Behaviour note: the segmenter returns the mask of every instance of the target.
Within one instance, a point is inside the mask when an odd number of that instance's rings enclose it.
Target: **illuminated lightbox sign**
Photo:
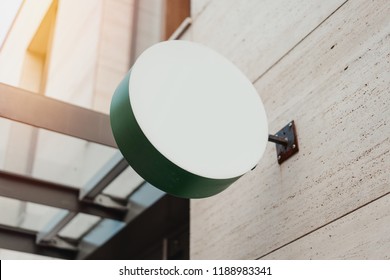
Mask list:
[[[219,193],[257,165],[265,149],[268,138],[268,131],[266,114],[261,100],[253,85],[235,65],[216,52],[200,44],[184,41],[166,41],[155,45],[143,52],[115,91],[111,104],[110,115],[112,130],[119,149],[133,169],[148,182],[167,193],[184,198],[203,198]]]

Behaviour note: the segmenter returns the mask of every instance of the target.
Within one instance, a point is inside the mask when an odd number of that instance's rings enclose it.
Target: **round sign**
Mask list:
[[[264,152],[268,137],[267,119],[263,105],[253,85],[234,64],[216,52],[202,45],[186,41],[166,41],[150,47],[139,56],[132,68],[119,85],[114,94],[111,105],[110,114],[112,130],[119,149],[135,171],[149,183],[172,195],[188,198],[202,198],[221,192],[241,176],[255,167]]]

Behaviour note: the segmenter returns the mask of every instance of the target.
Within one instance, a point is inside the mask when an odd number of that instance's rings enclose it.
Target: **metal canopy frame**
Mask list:
[[[64,250],[60,250],[56,248],[43,246],[36,244],[36,232],[0,225],[0,248],[23,252],[33,254],[41,255],[49,257],[67,259],[75,259],[78,253],[74,251]]]
[[[37,234],[36,239],[36,243],[43,246],[59,248],[61,249],[74,251],[78,251],[77,246],[66,241],[58,236],[59,232],[77,215],[75,212],[66,211],[66,213],[61,213],[60,217],[53,223],[47,231],[43,230]]]
[[[57,221],[54,227],[45,232],[39,233],[5,225],[0,225],[0,248],[64,259],[129,258],[136,258],[135,254],[129,255],[129,250],[123,250],[122,242],[135,247],[138,253],[142,252],[142,247],[148,247],[151,239],[158,246],[162,243],[169,247],[170,236],[178,234],[173,231],[180,231],[181,236],[189,236],[189,201],[169,196],[164,196],[148,209],[140,214],[136,206],[110,197],[102,192],[128,165],[120,152],[110,161],[81,189],[16,174],[0,170],[0,196],[54,207],[67,210],[68,214]],[[117,147],[111,132],[109,116],[101,113],[29,92],[25,90],[0,83],[0,117],[8,119],[111,147]],[[77,213],[84,213],[125,222],[126,226],[105,244],[93,251],[84,251],[82,241],[78,244],[72,244],[60,238],[58,234],[62,228],[68,224]],[[189,255],[188,243],[184,251],[187,259]],[[112,256],[113,249],[118,252]],[[132,237],[136,238],[128,242]]]
[[[111,132],[109,116],[105,114],[63,102],[47,97],[29,92],[25,90],[0,83],[0,117],[9,119],[26,124],[71,136],[92,142],[116,148],[116,143]]]
[[[85,202],[79,199],[79,189],[77,189],[66,186],[45,181],[22,176],[2,171],[0,171],[0,196],[16,199],[20,200],[68,210],[72,212],[80,212],[107,218],[118,220],[123,220],[125,213],[124,213],[115,209],[106,208],[92,203]]]
[[[122,204],[116,205],[114,200],[110,203],[110,197],[102,196],[101,191],[119,175],[128,165],[118,152],[117,160],[112,167],[106,168],[106,172],[98,172],[97,176],[88,185],[80,190],[72,187],[7,172],[0,170],[0,196],[6,197],[58,208],[68,210],[70,214],[59,221],[57,225],[43,236],[32,231],[27,231],[12,227],[0,225],[0,247],[13,250],[59,258],[74,259],[77,254],[77,247],[68,244],[58,237],[58,232],[78,213],[84,213],[115,220],[123,221],[126,217],[129,207]],[[109,116],[98,112],[63,102],[24,90],[0,83],[0,117],[56,132],[88,141],[116,148],[116,144],[111,132]]]
[[[85,202],[93,203],[108,208],[124,212],[127,212],[128,207],[126,199],[119,201],[118,199],[114,199],[102,193],[103,190],[119,175],[129,166],[127,162],[123,157],[119,151],[107,164],[100,169],[97,173],[80,191],[79,199]]]

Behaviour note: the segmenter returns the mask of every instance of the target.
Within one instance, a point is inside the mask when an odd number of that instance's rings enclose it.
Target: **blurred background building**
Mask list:
[[[28,258],[107,259],[251,259],[269,258],[284,259],[378,259],[390,257],[390,156],[390,86],[390,2],[386,0],[275,1],[265,0],[0,0],[0,249],[0,259]],[[269,145],[259,166],[216,197],[189,201],[168,196],[142,180],[123,160],[112,139],[108,118],[110,99],[117,85],[140,53],[152,44],[166,39],[181,39],[199,42],[216,50],[234,62],[254,84],[265,105],[271,133],[277,131],[290,121],[295,119],[301,152],[279,166],[276,161],[274,145]]]

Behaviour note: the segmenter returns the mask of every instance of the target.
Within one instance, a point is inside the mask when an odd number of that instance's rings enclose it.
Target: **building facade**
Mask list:
[[[54,0],[20,1],[0,44],[0,83],[107,115],[111,97],[117,85],[140,53],[153,43],[169,39],[188,40],[204,44],[230,59],[253,83],[264,104],[267,113],[270,133],[276,132],[291,121],[296,123],[300,152],[279,166],[274,145],[270,142],[262,159],[254,170],[245,175],[225,191],[213,197],[189,201],[189,229],[184,218],[168,230],[154,242],[145,242],[150,258],[233,259],[389,259],[390,187],[390,101],[389,96],[390,74],[390,2],[385,0],[276,1],[238,0],[154,0]],[[83,189],[118,153],[114,146],[98,144],[10,121],[2,113],[0,121],[0,167],[2,171]],[[1,224],[40,232],[58,213],[57,209],[41,208],[28,202],[0,197]],[[92,258],[129,258],[132,244],[120,242],[130,235],[130,228],[122,224],[114,234],[122,239],[108,238],[98,246],[107,245]],[[102,192],[111,199],[125,193],[126,200],[143,181],[133,171],[127,170],[128,175],[122,175],[120,186]],[[80,218],[80,224],[93,226],[102,221],[90,216]],[[62,240],[69,240],[76,229],[62,230]],[[108,251],[124,250],[120,256]],[[177,201],[166,201],[166,205],[182,203]],[[162,194],[153,193],[156,202]],[[86,237],[85,233],[78,236],[78,241]],[[148,258],[139,254],[131,257]]]

